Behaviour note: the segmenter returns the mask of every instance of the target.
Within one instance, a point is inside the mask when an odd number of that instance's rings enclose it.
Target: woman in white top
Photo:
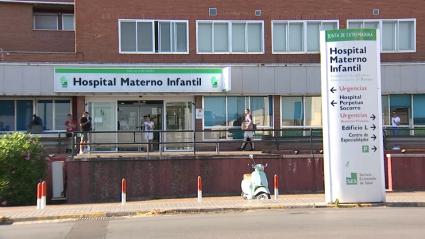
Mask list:
[[[393,111],[392,114],[391,122],[392,130],[392,134],[393,136],[398,135],[398,129],[397,129],[400,125],[400,121],[401,121],[399,116],[398,116],[397,112]]]
[[[249,109],[245,109],[244,115],[244,119],[241,125],[241,128],[244,132],[244,141],[242,145],[241,146],[240,150],[245,150],[247,144],[249,143],[250,145],[251,150],[254,150],[254,147],[252,142],[253,134],[253,123],[252,116]]]
[[[145,139],[148,144],[148,151],[151,151],[152,149],[151,144],[153,140],[153,132],[152,132],[154,129],[154,123],[150,118],[149,116],[144,116],[143,129],[145,131],[144,134]]]

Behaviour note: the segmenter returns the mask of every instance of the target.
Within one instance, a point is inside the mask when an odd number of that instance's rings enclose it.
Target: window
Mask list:
[[[304,97],[305,117],[305,126],[322,126],[322,101],[321,97]]]
[[[11,131],[15,129],[15,102],[12,100],[0,100],[0,109],[0,131]]]
[[[272,41],[273,53],[304,53],[311,52],[318,53],[320,50],[320,30],[338,29],[338,20],[314,21],[283,21],[277,20],[272,22]]]
[[[302,126],[303,124],[303,101],[302,97],[282,97],[281,107],[282,107],[281,111],[282,117],[281,116],[282,122],[282,126]]]
[[[205,127],[224,126],[226,126],[226,98],[224,97],[204,97],[204,123]]]
[[[37,115],[42,119],[43,123],[43,130],[65,130],[65,126],[64,123],[67,118],[67,114],[71,113],[71,107],[70,100],[37,100]]]
[[[30,123],[32,119],[33,109],[33,101],[31,100],[17,100],[16,103],[16,130],[20,131],[23,130],[27,130],[29,127]]]
[[[389,104],[389,97],[388,95],[384,95],[381,97],[382,113],[383,125],[390,125],[390,113]]]
[[[226,97],[222,96],[204,96],[204,124],[205,128],[218,127],[216,126],[231,127],[240,127],[240,121],[244,114],[245,109],[250,109],[255,124],[259,127],[271,127],[272,111],[272,96],[230,96]]]
[[[425,95],[413,95],[413,124],[416,125],[425,125]]]
[[[382,52],[412,52],[416,51],[416,19],[386,19],[384,20],[347,20],[347,24],[348,28],[373,28],[381,30],[381,48]]]
[[[206,132],[203,136],[207,139],[239,139],[243,138],[243,133],[240,129],[241,123],[242,123],[245,109],[250,108],[254,123],[257,125],[257,128],[267,128],[272,126],[272,114],[273,110],[272,105],[272,96],[227,96],[229,97],[221,96],[204,96],[204,129],[221,129],[225,130],[229,128],[229,132]],[[258,131],[255,135],[261,135],[262,131]]]
[[[35,13],[34,16],[34,29],[43,30],[58,30],[58,18],[57,14],[53,13]]]
[[[240,127],[242,118],[244,114],[245,107],[246,103],[247,105],[246,98],[242,96],[233,96],[231,97],[227,97],[227,126],[229,126]]]
[[[34,12],[33,17],[33,29],[38,30],[59,30],[74,31],[75,29],[74,18],[74,14],[66,13],[62,13],[40,12]]]
[[[250,106],[249,108],[253,117],[254,124],[258,126],[270,126],[272,118],[271,120],[273,110],[271,102],[273,102],[272,101],[271,97],[256,96],[254,97],[250,97]]]
[[[45,100],[0,100],[0,131],[23,131],[28,130],[34,113],[38,115],[42,120],[43,130],[65,130],[65,126],[64,123],[67,117],[67,114],[71,112],[71,101],[66,99],[60,100],[47,99]],[[36,103],[34,109],[34,102]]]
[[[310,97],[303,97],[281,97],[281,108],[282,120],[281,124],[283,127],[288,126],[315,126],[319,127],[322,126],[322,111],[321,98],[320,96]]]
[[[75,30],[74,15],[75,14],[63,14],[62,17],[62,30],[73,31]]]
[[[390,95],[390,110],[391,112],[395,112],[400,118],[400,125],[403,126],[408,126],[410,121],[411,109],[411,96],[409,95]]]
[[[37,114],[42,120],[43,130],[49,130],[53,129],[53,101],[51,100],[40,100],[38,101],[37,102]]]
[[[120,53],[188,53],[188,21],[164,21],[142,20],[119,20],[119,49]]]
[[[197,53],[254,53],[261,54],[264,52],[263,33],[263,21],[197,21]]]

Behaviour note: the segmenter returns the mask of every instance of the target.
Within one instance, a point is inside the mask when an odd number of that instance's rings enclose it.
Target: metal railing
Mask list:
[[[245,141],[243,136],[244,132],[239,129],[206,129],[204,130],[155,130],[147,132],[141,131],[95,131],[89,132],[89,141],[86,145],[90,148],[89,152],[144,152],[148,155],[154,152],[161,156],[164,151],[185,151],[192,152],[195,156],[198,152],[213,151],[218,154],[223,150],[229,149],[238,150]],[[253,145],[260,145],[259,149],[264,150],[265,145],[270,150],[274,149],[277,150],[283,149],[281,143],[286,145],[292,143],[297,144],[302,143],[306,145],[306,149],[313,150],[313,144],[321,144],[322,136],[320,128],[299,128],[295,129],[254,129]],[[75,132],[72,138],[73,142],[72,155],[77,154],[81,146],[80,139],[82,132]],[[154,139],[151,143],[144,140],[144,135],[148,133],[154,134]]]
[[[164,151],[186,151],[191,152],[195,155],[199,152],[212,151],[218,154],[222,151],[229,150],[237,150],[244,141],[243,136],[243,131],[237,128],[231,128],[229,129],[180,130],[156,130],[147,132],[141,131],[94,131],[90,132],[90,140],[88,144],[90,147],[90,152],[145,152],[148,156],[152,153],[157,153],[161,156]],[[295,128],[273,129],[265,129],[261,128],[254,131],[254,143],[257,149],[263,151],[284,150],[299,151],[304,150],[305,152],[316,153],[322,149],[322,129],[309,127],[301,128]],[[394,128],[385,126],[383,130],[384,144],[385,149],[391,149],[395,147],[405,147],[409,145],[414,148],[425,148],[425,127],[402,127]],[[40,134],[35,134],[40,140],[45,147],[48,153],[65,153],[67,148],[68,152],[73,156],[77,155],[80,147],[80,138],[81,132],[74,132],[70,138],[66,138],[66,132],[43,132]],[[153,142],[149,143],[144,140],[144,133],[153,133],[155,136]],[[11,132],[0,132],[0,136],[6,134]],[[151,144],[152,149],[147,146]]]

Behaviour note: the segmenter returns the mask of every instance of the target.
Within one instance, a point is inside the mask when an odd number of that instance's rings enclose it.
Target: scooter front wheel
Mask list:
[[[256,198],[258,200],[263,200],[270,199],[270,196],[268,194],[264,193],[261,193],[257,195]]]

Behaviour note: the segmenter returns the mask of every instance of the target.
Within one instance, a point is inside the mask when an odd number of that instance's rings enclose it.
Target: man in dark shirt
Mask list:
[[[42,119],[38,116],[35,114],[34,113],[33,118],[29,126],[29,129],[31,133],[42,133],[43,127]]]
[[[88,149],[87,145],[89,142],[89,131],[91,131],[91,119],[88,112],[84,112],[80,119],[80,125],[82,133],[80,145],[80,154],[81,154],[88,151]]]

